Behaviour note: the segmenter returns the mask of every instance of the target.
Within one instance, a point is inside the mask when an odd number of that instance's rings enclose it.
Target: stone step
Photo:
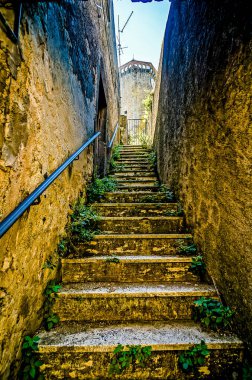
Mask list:
[[[174,233],[178,233],[182,231],[183,225],[183,218],[175,216],[176,217],[170,216],[160,216],[156,217],[102,217],[98,222],[98,229],[102,232],[108,234],[136,233],[137,234],[146,233],[155,234]]]
[[[141,187],[158,186],[160,186],[159,185],[156,180],[151,179],[151,180],[144,179],[140,179],[136,180],[137,179],[132,180],[128,179],[125,180],[117,179],[117,182],[118,186],[129,186],[136,185]]]
[[[111,175],[115,178],[119,178],[118,179],[122,177],[125,178],[149,178],[157,180],[157,177],[155,173],[151,171],[141,172],[123,171],[119,171]]]
[[[99,215],[104,216],[116,216],[120,217],[127,216],[163,216],[170,212],[177,212],[178,208],[178,203],[142,203],[138,204],[134,203],[97,203],[92,205],[92,209],[94,209]]]
[[[83,257],[89,255],[155,255],[177,255],[179,250],[179,246],[182,241],[186,245],[192,243],[192,235],[188,234],[127,234],[115,235],[109,234],[111,235],[95,235],[92,241],[83,243],[78,245],[78,250],[68,257]]]
[[[116,160],[116,163],[125,164],[134,164],[145,163],[149,164],[149,160],[146,158],[139,157],[137,158],[132,157],[132,158],[130,157],[128,158],[123,158]]]
[[[146,190],[144,191],[156,192],[160,190],[160,187],[155,185],[138,184],[134,184],[120,185],[120,183],[117,187],[117,190],[124,192],[129,192],[133,191],[136,192]]]
[[[213,286],[199,283],[168,283],[164,284],[148,283],[144,284],[136,283],[124,284],[126,283],[105,283],[93,282],[95,283],[75,284],[67,284],[62,287],[58,293],[53,308],[53,312],[57,314],[61,321],[81,321],[86,322],[111,321],[148,321],[183,320],[192,318],[192,309],[193,301],[202,297],[216,297],[216,292]]]
[[[152,256],[99,256],[90,258],[78,259],[62,259],[62,279],[63,283],[94,282],[119,282],[123,283],[138,282],[166,282],[199,281],[198,277],[189,272],[191,261],[191,257],[167,256]]]
[[[45,331],[40,331],[39,353],[40,359],[44,364],[41,368],[45,376],[45,380],[57,379],[65,379],[88,380],[99,379],[108,380],[112,379],[129,380],[152,380],[156,379],[163,380],[181,380],[196,379],[195,374],[189,374],[182,371],[178,364],[179,357],[182,352],[190,349],[194,344],[199,344],[201,340],[205,341],[210,352],[202,371],[202,375],[198,374],[197,379],[202,378],[216,380],[223,380],[238,379],[243,358],[243,344],[237,337],[229,333],[222,336],[212,332],[203,331],[198,324],[188,321],[115,324],[94,324],[62,323],[57,327],[49,332]],[[136,366],[134,369],[131,367],[119,375],[109,375],[109,369],[113,356],[113,352],[118,344],[127,345],[133,345],[152,346],[151,356],[144,367]],[[209,376],[203,374],[208,371]]]
[[[130,152],[120,152],[120,159],[126,158],[124,159],[133,158],[147,158],[149,157],[149,153],[147,152],[140,152],[136,153]]]
[[[129,164],[127,163],[128,164],[123,164],[123,170],[126,171],[149,171],[153,170],[154,173],[154,171],[153,167],[149,164],[148,163],[144,164],[134,163]],[[119,167],[118,171],[122,171],[121,167],[120,169]],[[115,167],[114,172],[117,172],[117,170]]]
[[[127,192],[118,191],[112,192],[107,192],[103,197],[100,202],[119,203],[167,203],[167,198],[164,192],[156,192],[146,191],[142,191],[135,192],[137,191]]]
[[[150,176],[140,174],[139,176],[135,176],[126,174],[127,175],[120,173],[114,173],[116,174],[109,176],[111,177],[117,181],[119,182],[122,181],[137,182],[142,182],[144,181],[151,182],[149,181],[157,183],[158,181],[158,179],[152,172]]]

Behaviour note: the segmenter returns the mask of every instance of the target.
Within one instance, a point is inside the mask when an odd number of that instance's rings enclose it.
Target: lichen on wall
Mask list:
[[[0,37],[0,210],[1,219],[7,215],[72,153],[94,134],[97,115],[99,84],[102,79],[107,103],[108,140],[118,119],[119,94],[118,71],[115,53],[113,15],[109,21],[107,11],[100,13],[94,1],[82,2],[67,1],[59,3],[27,3],[24,8],[20,30],[20,39],[18,45],[11,42],[2,27]],[[65,227],[70,207],[82,193],[85,197],[85,188],[93,170],[93,148],[91,145],[42,195],[40,204],[32,206],[14,225],[1,240],[0,255],[0,379],[14,379],[19,363],[21,343],[24,335],[31,334],[39,327],[42,317],[43,291],[49,279],[55,277],[57,270],[42,269],[44,262],[50,257],[57,263],[56,247]]]
[[[194,233],[195,241],[203,252],[209,272],[214,279],[226,302],[236,310],[235,321],[238,333],[251,345],[252,339],[252,300],[251,296],[252,282],[252,252],[251,229],[252,211],[251,207],[252,191],[251,171],[252,149],[251,104],[251,21],[248,1],[201,1],[188,0],[172,2],[165,36],[157,119],[156,124],[155,142],[158,158],[158,170],[161,180],[173,188],[183,204],[187,221]]]

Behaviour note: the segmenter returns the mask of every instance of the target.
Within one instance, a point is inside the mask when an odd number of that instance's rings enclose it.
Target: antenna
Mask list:
[[[121,42],[121,32],[122,34],[124,30],[133,14],[133,11],[132,11],[125,23],[122,29],[120,29],[120,19],[118,14],[118,47],[119,63],[119,68],[121,65],[121,54],[123,54],[123,50],[127,48],[128,47],[122,47]]]

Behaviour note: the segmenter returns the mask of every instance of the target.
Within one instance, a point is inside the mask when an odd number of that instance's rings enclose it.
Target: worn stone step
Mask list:
[[[135,153],[131,152],[120,152],[120,159],[137,158],[137,159],[140,158],[147,158],[149,157],[149,153],[147,152],[139,152]]]
[[[164,284],[148,283],[143,284],[137,283],[103,283],[95,282],[91,283],[66,284],[59,291],[53,307],[53,312],[59,316],[61,321],[87,321],[91,322],[106,321],[160,321],[180,319],[191,319],[193,301],[202,297],[216,297],[216,292],[213,286],[199,283],[168,283]]]
[[[176,217],[171,216],[145,217],[137,217],[102,217],[98,222],[98,227],[100,231],[107,234],[124,233],[134,233],[138,234],[143,233],[157,234],[172,233],[178,233],[182,231],[183,225],[183,218],[175,216]]]
[[[159,186],[159,185],[156,180],[151,179],[151,180],[144,179],[140,179],[136,180],[137,179],[132,180],[128,179],[124,180],[118,179],[117,182],[118,186],[130,186],[134,185],[140,187],[144,187],[155,186]]]
[[[153,167],[148,163],[123,163],[123,170],[127,171],[132,171],[130,170],[139,171],[148,171],[152,170],[154,171]],[[118,171],[121,171],[122,169],[119,167]],[[114,170],[115,171],[117,171],[116,167]]]
[[[126,216],[163,216],[172,212],[176,213],[178,210],[178,203],[136,203],[95,203],[97,204],[92,204],[92,208],[101,216],[117,216],[121,217]]]
[[[69,257],[83,257],[87,255],[166,255],[177,255],[181,241],[186,245],[192,243],[192,235],[188,234],[117,234],[101,235],[95,235],[92,241],[83,243],[78,245],[78,250]]]
[[[133,163],[132,164],[146,163],[149,164],[149,160],[146,158],[140,157],[134,158],[136,157],[123,157],[125,158],[121,158],[117,160],[116,161],[116,162],[121,164],[125,164],[129,163],[129,164]]]
[[[94,282],[119,282],[123,283],[138,282],[171,282],[194,281],[199,281],[198,277],[192,274],[189,270],[191,262],[191,257],[167,256],[152,256],[99,256],[90,258],[78,259],[62,259],[62,279],[63,283]]]
[[[165,193],[161,192],[157,192],[145,191],[142,190],[137,192],[136,191],[128,192],[117,191],[113,192],[107,192],[100,201],[102,202],[117,203],[162,203],[167,202],[167,197]]]
[[[120,179],[121,177],[126,178],[146,178],[150,179],[149,178],[153,179],[158,180],[156,175],[154,172],[154,171],[139,172],[125,171],[118,171],[112,175],[112,177]]]
[[[40,331],[39,353],[40,359],[44,364],[41,368],[46,380],[67,379],[90,380],[99,379],[108,380],[112,379],[129,380],[152,380],[156,379],[163,380],[183,380],[204,378],[210,380],[225,380],[238,379],[242,365],[243,355],[243,344],[237,337],[229,333],[221,336],[216,333],[203,331],[198,324],[188,321],[116,324],[94,324],[62,323],[50,332]],[[136,366],[134,369],[131,367],[119,375],[109,375],[109,369],[113,356],[113,352],[118,344],[131,345],[152,346],[151,356],[144,367]],[[183,372],[178,365],[179,356],[183,351],[188,350],[195,344],[199,344],[201,340],[205,341],[210,352],[202,371],[202,375],[190,374]]]
[[[124,181],[135,182],[142,182],[144,181],[157,183],[158,181],[158,179],[152,172],[150,176],[140,174],[139,176],[129,175],[128,174],[116,173],[116,176],[115,174],[111,176],[109,177],[111,177],[120,183],[120,181]]]
[[[142,184],[138,183],[140,184],[134,184],[120,185],[120,183],[117,187],[117,190],[124,192],[126,191],[128,192],[132,192],[132,191],[136,192],[146,190],[144,191],[156,192],[160,190],[160,187],[154,184],[150,185]]]

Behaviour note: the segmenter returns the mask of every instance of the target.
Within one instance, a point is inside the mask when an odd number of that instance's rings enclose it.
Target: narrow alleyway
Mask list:
[[[39,355],[44,363],[42,368],[47,379],[107,379],[111,378],[124,379],[195,379],[195,374],[189,374],[182,371],[178,364],[179,354],[204,340],[210,352],[205,363],[199,370],[198,378],[230,380],[235,372],[240,368],[242,356],[242,342],[228,333],[224,335],[204,331],[200,326],[192,321],[192,303],[201,297],[218,297],[213,285],[203,282],[189,271],[191,257],[180,252],[180,248],[192,243],[192,236],[186,233],[179,207],[167,192],[158,184],[155,172],[148,160],[149,151],[139,146],[123,146],[118,162],[120,166],[113,176],[118,180],[118,188],[116,192],[107,193],[101,203],[93,204],[93,208],[102,216],[99,225],[100,232],[91,242],[84,245],[80,257],[62,259],[62,278],[63,284],[53,309],[61,319],[60,325],[51,331],[40,333]],[[119,344],[142,347],[151,347],[151,354],[143,367],[135,365],[120,373],[109,374],[114,351]]]

